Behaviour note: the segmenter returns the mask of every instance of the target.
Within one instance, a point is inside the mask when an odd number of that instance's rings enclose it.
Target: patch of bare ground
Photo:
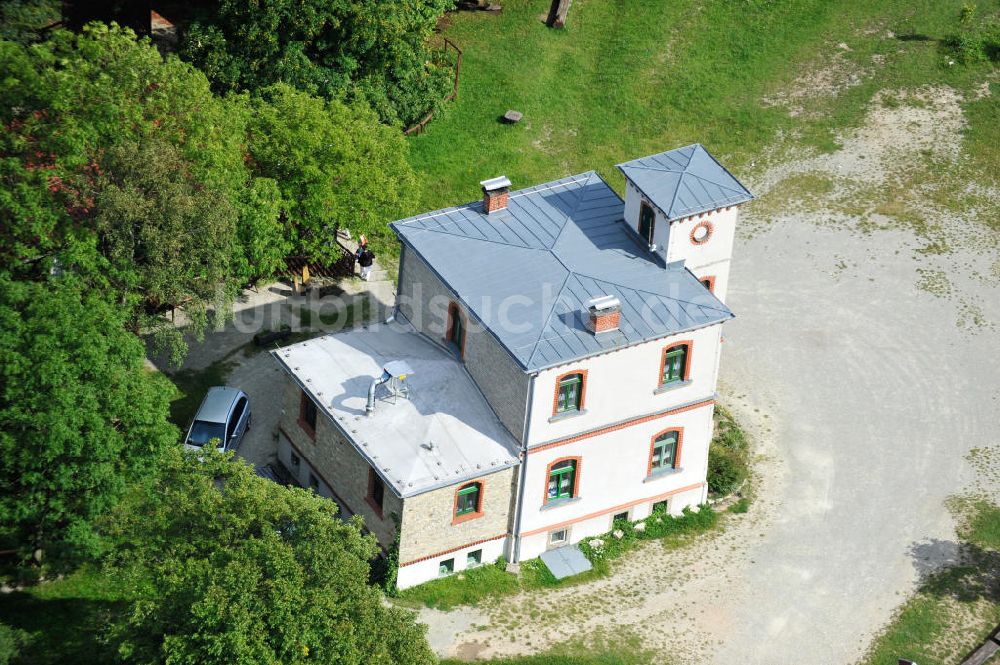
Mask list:
[[[870,234],[882,229],[909,229],[916,233],[922,244],[917,250],[925,265],[914,278],[915,287],[956,303],[956,326],[969,331],[994,328],[983,314],[981,298],[968,293],[972,290],[953,288],[952,280],[971,280],[988,289],[1000,285],[1000,270],[996,262],[997,237],[986,224],[1000,213],[1000,190],[976,180],[962,154],[962,133],[967,125],[962,110],[963,97],[951,87],[927,86],[913,90],[881,91],[873,98],[862,126],[842,133],[837,151],[824,154],[792,155],[788,143],[767,158],[768,165],[749,179],[758,200],[748,210],[740,230],[744,237],[760,232],[769,220],[791,220],[820,225],[833,225]],[[988,94],[988,88],[978,90],[975,95]]]
[[[813,64],[795,79],[790,86],[764,97],[761,101],[764,106],[778,106],[787,108],[789,115],[793,117],[816,117],[820,112],[810,109],[812,101],[820,98],[827,99],[834,97],[848,89],[857,86],[867,77],[871,75],[872,68],[861,68],[847,58],[850,47],[843,42],[830,46],[821,60]],[[880,61],[876,58],[872,65],[880,65]]]

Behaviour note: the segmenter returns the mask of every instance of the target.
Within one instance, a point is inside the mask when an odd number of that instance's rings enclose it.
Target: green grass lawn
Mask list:
[[[959,29],[958,16],[964,0],[740,0],[651,0],[585,1],[573,3],[566,30],[547,29],[541,21],[549,0],[506,0],[501,13],[456,13],[444,32],[465,51],[458,99],[430,124],[426,132],[411,139],[411,161],[424,183],[422,199],[414,204],[413,213],[478,199],[480,180],[505,173],[518,188],[594,168],[620,190],[623,182],[614,165],[632,158],[700,141],[739,175],[745,173],[782,134],[800,148],[834,149],[836,131],[859,123],[872,96],[882,87],[912,88],[929,83],[944,83],[966,92],[982,82],[991,64],[951,66],[940,40]],[[785,107],[762,105],[761,99],[789,87],[802,72],[835,57],[869,74],[861,83],[832,96],[806,102],[809,112],[792,118]],[[1000,113],[995,95],[970,105],[969,141],[995,178],[999,172],[995,122]],[[510,107],[526,114],[520,125],[502,125],[496,119]]]

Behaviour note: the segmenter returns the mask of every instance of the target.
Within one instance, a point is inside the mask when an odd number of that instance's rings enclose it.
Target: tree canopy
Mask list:
[[[332,99],[361,100],[373,107],[384,122],[411,124],[440,102],[449,88],[451,72],[434,64],[426,43],[443,12],[454,5],[454,0],[261,0],[250,4],[240,0],[219,0],[208,19],[190,25],[182,42],[182,55],[206,72],[218,91],[260,90],[281,81],[309,93]]]
[[[337,222],[378,236],[414,187],[415,179],[406,160],[406,144],[399,132],[380,123],[374,113],[362,103],[328,102],[280,84],[256,96],[215,96],[202,72],[170,55],[164,59],[153,45],[123,29],[92,24],[77,36],[61,30],[34,46],[0,41],[0,66],[7,74],[0,82],[0,174],[6,185],[0,193],[0,264],[16,278],[39,279],[55,268],[71,272],[124,306],[130,330],[153,332],[178,361],[186,348],[180,332],[161,316],[167,308],[183,304],[197,334],[205,329],[210,308],[224,311],[238,287],[281,270],[288,254],[322,255]]]
[[[332,240],[332,227],[339,224],[368,232],[377,237],[386,233],[385,220],[399,213],[416,188],[416,180],[408,164],[405,139],[397,130],[381,124],[370,110],[359,104],[347,106],[337,101],[327,101],[302,93],[284,83],[266,89],[256,102],[249,129],[249,149],[256,173],[275,181],[281,193],[282,211],[291,221],[290,230],[299,251],[311,256],[323,255]]]
[[[165,420],[172,390],[165,380],[144,369],[144,350],[141,341],[124,329],[122,312],[93,291],[84,290],[70,277],[41,282],[16,282],[0,274],[0,432],[0,529],[5,540],[13,543],[26,558],[40,550],[55,562],[98,553],[100,545],[93,523],[117,503],[128,484],[151,472],[164,448],[177,444],[178,432]]]
[[[141,591],[114,632],[126,661],[141,663],[182,662],[241,664],[300,663],[419,665],[436,662],[410,612],[384,605],[379,591],[368,584],[369,562],[378,549],[372,536],[362,536],[360,520],[340,521],[333,502],[302,489],[285,487],[259,477],[245,463],[213,451],[183,452],[175,448],[166,455],[156,481],[137,492],[108,524],[109,535],[119,544],[111,568]]]

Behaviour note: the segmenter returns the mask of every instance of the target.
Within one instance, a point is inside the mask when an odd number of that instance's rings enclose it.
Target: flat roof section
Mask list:
[[[399,497],[406,498],[492,473],[518,464],[516,440],[499,421],[463,366],[449,353],[425,339],[406,322],[396,321],[330,334],[271,351],[277,361],[315,401],[320,411],[333,421],[349,441]],[[412,370],[403,383],[410,389],[408,397],[387,397],[386,385],[378,387],[374,414],[366,415],[367,396],[372,380],[381,375],[387,362],[404,360]]]

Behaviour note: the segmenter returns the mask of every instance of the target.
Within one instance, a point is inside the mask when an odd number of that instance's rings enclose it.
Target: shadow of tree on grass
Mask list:
[[[30,640],[21,649],[14,663],[30,663],[34,665],[63,664],[95,665],[116,662],[117,656],[113,647],[101,638],[112,617],[123,610],[124,604],[113,601],[66,597],[54,598],[40,598],[25,590],[0,595],[0,622],[27,632]]]
[[[941,598],[950,598],[967,603],[981,599],[1000,604],[1000,552],[984,549],[976,545],[936,539],[910,545],[910,554],[920,579],[922,592]]]

